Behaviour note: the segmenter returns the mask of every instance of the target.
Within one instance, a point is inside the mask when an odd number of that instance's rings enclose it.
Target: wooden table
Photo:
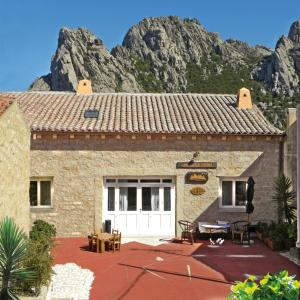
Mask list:
[[[217,232],[221,230],[222,230],[226,231],[230,229],[230,225],[228,224],[202,224],[201,227],[203,227],[209,231],[210,235],[210,237],[212,237],[212,233]]]
[[[104,253],[105,251],[105,243],[106,241],[110,241],[113,237],[113,235],[109,233],[98,233],[100,234],[95,234],[92,238],[96,240],[96,249],[97,253]]]

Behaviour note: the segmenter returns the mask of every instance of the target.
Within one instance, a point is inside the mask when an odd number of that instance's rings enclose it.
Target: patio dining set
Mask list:
[[[198,222],[198,226],[197,229],[192,221],[180,220],[178,222],[181,229],[181,242],[188,241],[192,244],[197,239],[209,238],[211,245],[222,245],[225,239],[231,238],[232,242],[242,244],[246,242],[250,245],[250,230],[253,226],[247,221],[238,221],[231,223],[224,221],[218,221],[214,224],[206,222]],[[99,253],[103,253],[108,250],[116,251],[120,251],[121,247],[121,233],[117,230],[113,229],[111,233],[103,232],[99,230],[92,234],[88,235],[89,250]]]
[[[196,239],[209,238],[211,244],[213,245],[217,244],[222,245],[224,242],[224,238],[226,239],[231,238],[233,243],[238,243],[242,244],[246,241],[250,246],[250,233],[253,226],[249,221],[236,221],[232,223],[225,221],[217,221],[216,223],[202,222],[198,222],[198,226],[197,229],[193,222],[183,220],[178,221],[178,222],[182,232],[181,235],[181,241],[189,241],[192,245]],[[213,239],[216,238],[216,241]]]
[[[103,253],[107,250],[112,250],[113,252],[118,251],[120,251],[121,247],[121,232],[118,232],[120,231],[112,229],[112,233],[102,232],[102,230],[96,231],[98,232],[93,233],[88,236],[89,248],[90,252],[94,250],[98,253]]]

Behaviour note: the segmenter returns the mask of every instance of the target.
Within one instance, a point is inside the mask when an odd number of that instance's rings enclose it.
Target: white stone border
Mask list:
[[[69,263],[62,265],[56,265],[52,268],[54,272],[52,276],[46,300],[57,299],[87,300],[88,300],[90,295],[90,291],[94,278],[93,272],[87,269],[83,269],[75,263]]]

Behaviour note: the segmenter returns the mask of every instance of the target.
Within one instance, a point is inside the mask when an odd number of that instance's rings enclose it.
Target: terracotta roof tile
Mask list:
[[[13,98],[9,96],[4,96],[0,95],[0,116],[2,115],[13,102]]]
[[[78,95],[68,92],[22,92],[20,93],[3,93],[4,96],[14,96],[18,102],[32,131],[58,131],[79,132],[152,133],[210,134],[281,135],[281,131],[268,122],[258,108],[254,105],[252,109],[240,109],[236,107],[236,95],[190,94],[153,94],[103,93],[88,95]],[[89,109],[95,109],[99,111],[99,118],[84,118],[84,112]]]

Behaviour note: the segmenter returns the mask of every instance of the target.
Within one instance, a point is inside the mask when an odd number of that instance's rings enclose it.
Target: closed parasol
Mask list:
[[[255,182],[252,177],[253,176],[250,176],[247,182],[247,195],[246,208],[246,212],[248,215],[248,222],[249,220],[249,215],[254,212],[254,207],[252,201],[253,203],[254,193],[254,188]]]

